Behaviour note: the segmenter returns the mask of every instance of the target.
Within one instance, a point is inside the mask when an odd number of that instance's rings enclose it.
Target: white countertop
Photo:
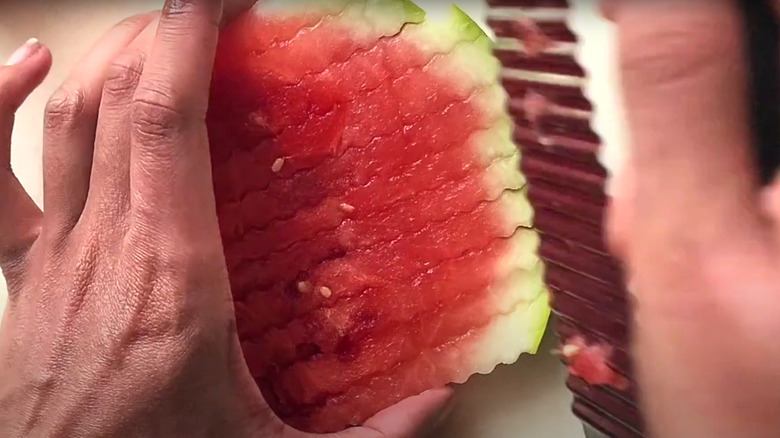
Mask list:
[[[524,355],[516,365],[500,367],[490,376],[475,376],[466,384],[459,388],[454,413],[435,436],[444,438],[583,438],[582,427],[569,411],[571,397],[564,387],[565,371],[557,359],[548,353],[556,344],[551,332],[536,356]],[[134,2],[118,1],[89,2],[61,0],[57,2],[0,2],[0,16],[2,20],[0,31],[0,57],[7,56],[19,45],[31,37],[37,37],[51,48],[55,59],[52,73],[44,84],[19,112],[14,137],[13,164],[18,177],[38,202],[42,199],[41,167],[40,162],[41,146],[42,111],[48,97],[61,82],[67,73],[105,29],[126,16],[158,6],[162,1],[139,0]],[[483,15],[484,7],[480,1],[458,1],[460,6],[476,18]],[[437,12],[446,11],[445,6],[435,0],[417,1],[421,7]],[[6,297],[0,283],[0,310]]]

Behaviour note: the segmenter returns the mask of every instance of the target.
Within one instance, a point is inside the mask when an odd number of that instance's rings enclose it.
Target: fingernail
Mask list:
[[[23,45],[16,50],[11,56],[6,63],[6,66],[16,65],[26,60],[35,53],[42,46],[37,38],[31,38]]]

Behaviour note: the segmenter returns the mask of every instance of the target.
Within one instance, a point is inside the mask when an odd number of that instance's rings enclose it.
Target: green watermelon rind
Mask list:
[[[425,10],[417,5],[413,2],[409,0],[401,0],[403,3],[407,18],[406,23],[421,23],[425,21],[427,15]]]
[[[472,19],[469,15],[458,6],[453,4],[452,6],[451,25],[460,28],[460,34],[467,40],[480,43],[487,42],[489,45],[488,50],[492,50],[492,41],[488,35],[477,22]]]
[[[546,332],[546,329],[551,313],[549,302],[550,293],[546,286],[543,286],[540,296],[531,303],[531,318],[534,322],[530,325],[534,327],[531,332],[532,346],[527,353],[531,354],[536,354]]]

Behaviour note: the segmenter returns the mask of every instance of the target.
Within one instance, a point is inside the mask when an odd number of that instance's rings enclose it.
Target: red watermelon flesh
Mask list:
[[[490,52],[490,39],[459,10],[447,24],[424,21],[424,11],[403,0],[334,0],[304,2],[264,2],[223,31],[216,63],[208,121],[218,213],[235,302],[239,334],[250,371],[273,409],[288,423],[306,431],[328,432],[359,424],[383,408],[422,391],[491,371],[498,363],[513,363],[521,352],[535,352],[549,314],[537,235],[530,227],[533,219],[506,108],[506,95],[498,83],[499,65]]]

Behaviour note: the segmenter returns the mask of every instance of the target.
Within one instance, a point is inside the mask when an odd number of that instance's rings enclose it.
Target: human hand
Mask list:
[[[780,353],[775,338],[780,329],[780,182],[761,190],[750,143],[745,51],[737,2],[722,0],[703,2],[611,2],[607,10],[618,26],[624,96],[632,143],[631,156],[610,213],[610,236],[615,250],[625,261],[636,302],[634,327],[636,367],[650,435],[658,437],[776,437],[780,426],[777,408],[780,404]]]
[[[210,78],[222,9],[221,2],[203,0],[168,1],[158,22],[156,13],[135,17],[108,31],[50,102],[45,115],[44,150],[44,213],[39,210],[13,176],[9,162],[13,113],[44,78],[51,64],[51,53],[34,41],[14,57],[15,65],[0,67],[0,200],[0,265],[9,282],[9,302],[0,330],[0,436],[244,436],[301,438],[313,436],[286,428],[264,403],[245,366],[236,335],[232,303],[215,211],[205,117]],[[369,420],[364,427],[351,429],[335,436],[355,438],[402,438],[421,430],[451,396],[451,390],[441,388],[407,400]]]

